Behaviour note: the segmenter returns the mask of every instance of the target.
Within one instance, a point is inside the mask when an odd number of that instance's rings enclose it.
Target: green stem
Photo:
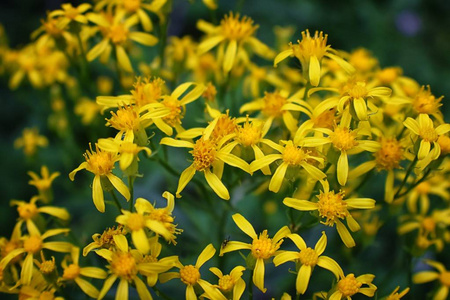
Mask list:
[[[114,54],[115,60],[114,58],[115,63],[115,67],[117,74],[119,82],[119,86],[123,89],[123,75],[120,69],[119,63],[117,58],[116,49],[115,47],[114,49]]]
[[[365,176],[356,187],[352,190],[350,194],[354,194],[355,193],[364,186],[364,184],[368,182],[369,178],[373,175],[373,170],[370,170],[372,171],[366,173]]]
[[[431,169],[428,169],[422,177],[413,184],[404,192],[399,194],[398,196],[399,198],[406,195],[407,194],[414,188],[426,179],[431,172]]]
[[[252,300],[253,298],[253,280],[252,282],[254,270],[253,268],[250,273],[249,279],[248,282],[249,296],[249,300]]]
[[[134,197],[134,182],[135,176],[129,176],[128,179],[129,188],[130,192],[129,210],[131,212],[133,211]]]
[[[170,20],[170,13],[172,9],[172,1],[169,0],[166,4],[166,10],[167,14],[166,15],[167,17],[165,21],[160,27],[160,41],[159,56],[161,60],[161,69],[162,69],[164,65],[165,55],[165,50],[167,42],[167,32],[168,24]]]
[[[119,214],[123,213],[122,212],[122,207],[116,195],[115,194],[114,190],[111,190],[110,193],[119,211]]]
[[[416,155],[414,158],[414,159],[409,166],[406,172],[405,176],[398,189],[394,196],[394,199],[398,198],[400,193],[407,181],[407,180],[413,169],[418,160],[418,156]]]

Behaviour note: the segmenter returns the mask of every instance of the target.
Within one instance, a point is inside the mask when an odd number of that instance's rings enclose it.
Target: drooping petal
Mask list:
[[[230,196],[228,190],[219,178],[213,173],[208,169],[205,169],[204,174],[205,174],[205,178],[208,184],[219,197],[225,200],[229,200]]]
[[[115,299],[116,300],[128,300],[128,281],[125,279],[120,279],[120,281],[116,292]]]
[[[101,183],[100,175],[96,175],[94,178],[92,188],[92,193],[93,201],[95,206],[99,212],[105,212],[105,206],[103,192],[102,188]]]
[[[337,230],[339,235],[346,246],[346,247],[350,248],[355,246],[356,245],[354,240],[350,233],[343,223],[342,222],[338,220],[336,223]]]
[[[116,56],[118,63],[121,68],[127,72],[131,73],[133,72],[133,68],[132,67],[131,62],[125,50],[122,46],[118,45],[116,45]]]
[[[320,256],[325,250],[327,243],[327,237],[324,231],[322,231],[322,235],[321,237],[316,244],[314,248],[318,256]]]
[[[283,202],[286,206],[291,207],[297,210],[302,211],[309,211],[316,210],[319,208],[318,207],[317,203],[305,200],[296,199],[294,198],[286,197],[283,201]]]
[[[253,239],[257,239],[257,235],[253,227],[249,221],[244,217],[241,214],[237,213],[232,216],[233,220],[238,227],[251,238]]]
[[[196,170],[194,166],[192,165],[191,165],[182,172],[180,176],[176,193],[176,196],[179,197],[181,192],[193,177],[195,174]]]
[[[110,173],[106,175],[109,180],[111,183],[127,201],[129,201],[131,196],[128,188],[123,182],[123,181],[116,176],[111,173]]]
[[[200,254],[195,264],[196,269],[197,268],[200,268],[204,263],[213,257],[216,252],[216,250],[212,244],[209,244]]]
[[[302,265],[300,268],[299,272],[296,279],[296,287],[297,293],[301,294],[305,293],[308,286],[311,275],[311,266],[306,265]]]
[[[90,297],[93,298],[97,298],[99,294],[99,292],[92,284],[78,276],[74,280],[81,290]]]
[[[320,81],[321,69],[319,59],[314,55],[310,57],[309,70],[309,79],[312,86],[318,86]]]
[[[338,181],[341,186],[345,186],[348,176],[348,157],[346,152],[344,151],[342,151],[339,157],[337,165],[337,177]]]
[[[286,173],[287,169],[289,165],[287,163],[283,162],[276,170],[272,176],[271,180],[269,184],[269,190],[276,193],[280,190],[282,183]]]
[[[141,32],[130,32],[128,36],[130,39],[135,41],[141,44],[148,46],[153,46],[158,43],[158,38],[150,34]]]
[[[225,72],[229,72],[231,70],[235,60],[237,49],[237,41],[235,40],[231,40],[228,45],[225,53],[223,65],[223,68]]]
[[[265,269],[264,260],[260,258],[259,257],[256,261],[256,263],[253,275],[253,282],[257,288],[261,290],[264,294],[265,293],[267,289],[265,288],[264,287],[264,279]]]
[[[279,63],[288,57],[294,54],[292,49],[288,49],[288,50],[283,51],[276,56],[274,60],[274,67],[277,67],[278,63]]]
[[[336,278],[340,278],[344,277],[344,274],[342,269],[337,262],[330,258],[326,256],[321,256],[318,258],[317,265],[319,266],[330,271],[334,274]]]

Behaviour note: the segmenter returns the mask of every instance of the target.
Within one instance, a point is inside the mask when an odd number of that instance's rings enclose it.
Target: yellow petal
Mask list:
[[[321,256],[318,258],[317,265],[319,265],[321,267],[330,271],[334,274],[336,278],[340,278],[344,277],[344,274],[342,269],[336,261],[326,256]]]
[[[125,279],[120,279],[120,280],[116,293],[115,300],[128,300],[128,281]]]
[[[288,57],[292,55],[293,55],[293,51],[294,50],[291,49],[283,51],[276,56],[274,60],[274,67],[277,67],[278,63],[279,63]]]
[[[214,37],[208,38],[202,42],[198,45],[198,51],[200,55],[207,52],[216,46],[226,38],[223,36],[216,36]]]
[[[146,254],[148,253],[150,249],[150,245],[146,234],[145,233],[144,229],[139,229],[141,230],[133,231],[131,233],[132,239],[135,246],[142,254]]]
[[[99,291],[90,283],[78,276],[74,280],[81,290],[90,297],[93,298],[97,298],[99,294]]]
[[[154,123],[158,128],[159,129],[167,135],[170,136],[173,134],[173,128],[167,124],[162,120],[158,118],[154,119],[153,118]]]
[[[116,45],[116,56],[118,63],[121,68],[127,72],[132,73],[133,71],[133,69],[129,58],[125,50],[122,46],[118,45]]]
[[[265,156],[264,156],[253,161],[250,165],[250,172],[252,173],[269,165],[275,161],[283,158],[281,154],[270,154]]]
[[[251,173],[249,164],[240,158],[232,154],[219,151],[216,156],[221,160],[229,165],[239,168],[248,173]]]
[[[95,267],[84,267],[80,269],[80,274],[84,276],[92,278],[103,279],[107,277],[107,273],[103,270],[99,268]]]
[[[95,46],[88,52],[86,57],[88,61],[92,61],[100,55],[105,51],[109,43],[108,39],[103,39],[102,41]]]
[[[229,200],[231,198],[227,189],[220,179],[213,173],[208,169],[207,168],[204,172],[206,181],[216,194],[221,198],[225,200]]]
[[[319,169],[318,168],[307,163],[301,163],[301,165],[312,178],[316,180],[320,180],[325,178],[326,176],[326,174],[324,173]]]
[[[296,280],[296,285],[297,293],[301,294],[305,293],[308,286],[311,274],[311,266],[303,265],[302,265],[298,273]]]
[[[45,207],[40,207],[38,210],[39,212],[48,214],[63,220],[68,220],[70,217],[70,215],[66,209],[62,208],[55,207],[51,206],[43,206]]]
[[[182,172],[180,176],[176,193],[177,197],[179,197],[179,195],[181,192],[193,177],[195,174],[196,170],[194,166],[192,165],[191,165]]]
[[[289,261],[294,261],[298,260],[298,252],[292,251],[283,251],[275,256],[273,260],[273,262],[276,267],[280,265]]]
[[[206,294],[211,298],[209,299],[220,300],[227,300],[227,299],[219,290],[219,289],[215,287],[208,282],[202,279],[200,279],[199,278],[198,283],[202,288]]]
[[[265,293],[267,289],[264,288],[264,281],[265,267],[263,259],[259,258],[256,261],[256,263],[253,275],[253,282],[257,288],[261,290],[264,294]]]
[[[350,213],[346,218],[347,224],[350,230],[353,232],[359,231],[361,228],[360,226],[354,218],[353,218]]]
[[[419,150],[417,154],[419,160],[423,160],[429,154],[431,147],[431,143],[427,141],[423,140],[421,140]]]
[[[252,247],[252,245],[246,243],[234,241],[229,241],[225,247],[221,247],[219,256],[223,256],[224,253],[226,253],[239,250],[246,249],[250,250]]]
[[[187,285],[186,290],[186,300],[197,300],[197,297],[195,293],[194,289],[192,285]]]
[[[109,180],[111,183],[127,201],[129,201],[131,196],[128,188],[123,182],[123,181],[116,176],[111,173],[110,173],[106,175]]]
[[[403,122],[404,126],[411,130],[412,132],[418,135],[419,135],[420,129],[419,130],[419,125],[417,121],[409,117]]]
[[[327,237],[324,231],[322,231],[322,235],[321,237],[316,244],[314,248],[318,256],[320,256],[325,250],[327,243]]]
[[[140,299],[145,300],[150,300],[153,298],[148,290],[148,289],[144,283],[140,278],[136,276],[134,279],[134,283],[136,284],[136,288]]]
[[[131,32],[128,37],[132,40],[133,40],[141,44],[148,46],[153,46],[158,43],[158,38],[157,38],[153,35],[147,33],[139,32]]]
[[[105,206],[103,192],[102,188],[101,183],[100,175],[96,175],[93,180],[92,193],[93,201],[95,206],[99,212],[105,212]]]
[[[250,237],[253,239],[257,239],[257,235],[253,227],[250,222],[245,219],[241,214],[237,213],[232,216],[233,220],[238,227],[245,233]]]
[[[83,169],[86,169],[87,165],[87,162],[84,162],[80,164],[78,168],[77,168],[71,172],[70,171],[69,177],[72,182],[74,179],[75,174],[79,171]]]
[[[269,190],[276,193],[280,190],[281,186],[287,170],[288,166],[288,164],[284,162],[276,169],[276,170],[274,174],[272,176],[271,180],[269,184]]]
[[[342,151],[340,156],[339,157],[337,165],[337,177],[338,181],[341,186],[345,186],[348,176],[348,157],[346,152],[344,151]]]
[[[104,297],[114,283],[116,281],[117,277],[116,275],[111,275],[110,277],[106,279],[102,288],[100,291],[100,292],[97,299],[100,300]]]
[[[183,105],[185,105],[194,101],[200,97],[202,95],[206,88],[203,84],[198,84],[194,89],[187,94],[180,100],[180,104]]]
[[[117,235],[113,235],[113,239],[117,248],[118,248],[123,252],[128,252],[128,242],[125,236],[123,235],[119,235],[115,234]]]
[[[343,223],[342,222],[338,220],[336,223],[337,230],[339,235],[346,246],[346,247],[350,248],[355,246],[355,242],[350,233]]]
[[[317,203],[309,201],[286,197],[283,201],[283,202],[286,206],[291,207],[297,210],[304,211],[310,211],[319,209]]]
[[[367,106],[365,100],[362,98],[357,98],[353,100],[353,103],[354,109],[358,118],[360,121],[364,121],[367,120]]]
[[[312,56],[310,57],[309,72],[309,79],[312,86],[318,86],[319,84],[321,74],[319,73],[321,72],[320,63],[317,57],[316,56]]]
[[[31,281],[33,272],[33,254],[29,253],[28,253],[23,263],[20,277],[21,283],[25,285],[29,285]]]
[[[413,281],[415,284],[419,284],[428,282],[433,281],[439,278],[439,273],[432,271],[425,271],[417,273],[413,277]]]
[[[234,63],[236,55],[237,49],[237,41],[235,40],[231,40],[228,45],[225,53],[223,65],[223,68],[225,72],[229,72],[231,69]]]
[[[197,268],[200,268],[205,262],[211,259],[214,255],[216,251],[216,250],[212,244],[207,245],[205,248],[201,253],[198,258],[195,264],[196,269]]]

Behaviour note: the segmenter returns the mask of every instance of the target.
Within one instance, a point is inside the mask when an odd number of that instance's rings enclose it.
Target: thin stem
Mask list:
[[[394,200],[395,199],[400,196],[399,195],[405,184],[406,184],[407,180],[413,169],[418,160],[418,156],[416,155],[414,158],[414,159],[409,166],[406,172],[405,176],[398,189],[394,196]]]
[[[368,182],[369,178],[373,175],[373,170],[370,170],[372,171],[366,173],[365,176],[356,187],[352,190],[350,194],[354,194],[355,193],[364,186],[364,184]]]
[[[172,6],[172,1],[168,1],[166,4],[167,17],[165,21],[160,27],[160,41],[159,56],[161,60],[161,68],[163,68],[164,64],[165,54],[165,50],[167,42],[167,34],[168,24],[170,20],[170,14]]]
[[[110,193],[119,211],[119,214],[123,213],[122,212],[122,207],[116,195],[115,194],[114,190],[111,190]]]
[[[129,188],[130,192],[129,210],[131,212],[133,211],[134,197],[134,182],[135,176],[129,176],[128,179]]]
[[[426,179],[431,172],[431,169],[428,169],[422,177],[413,184],[404,192],[399,194],[398,196],[399,198],[406,195],[407,194],[414,188]]]
[[[252,300],[253,298],[253,280],[252,282],[254,270],[253,268],[250,273],[249,279],[248,282],[249,296],[249,300]]]

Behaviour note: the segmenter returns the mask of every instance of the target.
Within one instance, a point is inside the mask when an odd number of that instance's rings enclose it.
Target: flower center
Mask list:
[[[441,273],[439,278],[442,284],[447,287],[450,287],[450,271],[445,271]]]
[[[436,227],[436,223],[434,219],[431,217],[427,217],[423,219],[422,224],[423,228],[428,232],[432,232],[434,231]]]
[[[239,14],[234,15],[231,11],[230,14],[225,16],[221,21],[221,25],[222,33],[228,40],[235,40],[239,41],[250,37],[256,30],[259,26],[253,25],[253,20],[245,15],[241,20],[239,20],[240,16]]]
[[[193,165],[197,171],[202,171],[209,168],[216,159],[216,151],[215,144],[210,140],[205,140],[202,138],[197,140],[193,150],[191,152],[193,156],[194,161]]]
[[[130,12],[134,12],[138,10],[139,9],[141,4],[141,0],[125,0],[123,3],[123,5],[126,11]]]
[[[68,4],[68,5],[64,7],[65,12],[65,16],[70,19],[75,19],[79,14],[78,10],[75,8],[70,4]]]
[[[350,88],[347,93],[348,93],[349,96],[354,99],[359,98],[364,98],[367,96],[368,92],[365,86],[365,83],[363,82],[358,82]]]
[[[63,274],[63,278],[66,279],[72,280],[78,277],[81,271],[79,266],[75,264],[70,264],[66,269],[65,267]]]
[[[42,248],[42,240],[40,236],[30,236],[29,238],[24,241],[24,248],[26,252],[34,254],[41,250]]]
[[[354,275],[355,274],[349,274],[343,279],[338,282],[338,288],[341,293],[342,293],[343,297],[349,297],[357,293],[362,284],[362,283],[357,281]]]
[[[449,137],[445,135],[440,135],[437,141],[441,149],[441,153],[442,155],[450,153],[450,137]]]
[[[124,279],[129,280],[133,279],[136,275],[138,271],[137,270],[136,261],[134,257],[133,257],[131,253],[127,253],[117,252],[113,254],[113,255],[111,263],[111,268],[113,272],[114,273]]]
[[[94,239],[94,240],[102,246],[105,245],[110,246],[115,245],[114,239],[113,236],[115,235],[126,234],[126,232],[123,225],[118,225],[116,229],[113,225],[113,227],[107,229],[103,232],[99,238],[98,237]]]
[[[216,141],[218,141],[223,137],[236,131],[237,127],[235,118],[230,118],[227,110],[227,113],[220,116],[217,122],[211,135],[211,138]]]
[[[132,231],[137,231],[143,229],[145,226],[145,220],[144,216],[138,213],[131,213],[128,218],[127,223],[128,228]]]
[[[264,106],[262,109],[263,114],[270,117],[277,117],[281,115],[282,115],[283,111],[280,109],[284,106],[283,105],[287,103],[287,99],[279,94],[279,92],[275,92],[271,93],[265,92],[265,95],[263,99],[264,101]]]
[[[245,146],[251,146],[257,144],[260,140],[262,136],[261,127],[247,121],[243,126],[239,126],[238,131],[238,137],[237,137],[240,143]]]
[[[163,87],[165,82],[161,78],[156,78],[151,81],[147,78],[142,81],[139,77],[134,85],[134,90],[131,92],[134,97],[135,102],[137,107],[141,107],[147,104],[157,102],[157,100],[161,98],[162,92]]]
[[[344,193],[342,192],[335,194],[333,190],[329,192],[322,192],[317,196],[319,199],[318,203],[318,207],[319,215],[323,218],[327,218],[327,220],[322,223],[328,226],[333,226],[336,222],[336,218],[343,219],[349,215],[347,208],[347,204],[343,200]]]
[[[40,270],[44,275],[51,274],[55,269],[55,259],[53,256],[51,260],[44,260],[40,265]]]
[[[349,129],[350,128],[344,127],[345,128],[336,127],[334,131],[330,136],[332,142],[335,148],[342,151],[343,150],[348,150],[353,148],[359,144],[356,140],[356,132]]]
[[[299,59],[302,64],[302,67],[307,68],[309,67],[309,60],[311,56],[316,56],[319,61],[326,53],[330,46],[327,46],[327,35],[322,32],[316,31],[312,38],[308,29],[302,32],[302,40],[298,41],[298,45],[290,44],[293,50],[295,56]]]
[[[120,44],[126,41],[127,39],[128,34],[128,30],[121,24],[117,24],[119,25],[112,25],[109,29],[109,36],[108,36],[114,44]]]
[[[205,91],[203,92],[202,97],[204,97],[207,101],[212,102],[215,100],[217,94],[217,90],[215,86],[210,82],[209,82],[206,87]]]
[[[313,118],[314,126],[316,128],[327,128],[331,129],[333,125],[335,120],[335,116],[336,108],[333,108],[322,113],[318,116],[315,118]]]
[[[194,266],[192,265],[187,265],[180,269],[180,274],[181,280],[184,284],[188,285],[192,285],[196,284],[201,277],[199,270]]]
[[[419,129],[419,134],[421,138],[425,141],[429,142],[433,142],[437,140],[438,138],[438,136],[434,128],[432,127],[425,127]]]
[[[309,247],[304,250],[303,250],[299,253],[299,257],[300,261],[303,265],[315,267],[314,266],[317,264],[318,258],[317,252],[313,249]]]
[[[402,72],[401,73],[401,69],[394,67],[388,67],[378,72],[377,76],[381,83],[386,85],[394,82]]]
[[[235,283],[233,279],[230,275],[224,275],[223,277],[219,279],[219,285],[220,289],[226,292],[231,290],[234,286]]]
[[[267,230],[265,230],[260,234],[259,238],[253,240],[252,245],[251,252],[254,257],[257,258],[267,259],[273,256],[276,250],[280,247],[281,241],[277,244],[273,244],[272,239],[268,238]]]
[[[179,100],[176,99],[170,96],[166,96],[162,102],[163,105],[167,107],[170,111],[168,115],[162,118],[168,124],[173,127],[178,124],[181,124],[181,119],[183,118],[182,109]]]
[[[17,207],[17,211],[18,211],[20,217],[26,220],[32,219],[34,217],[38,214],[38,211],[36,205],[33,203],[25,203],[27,204],[20,205]]]
[[[130,105],[126,105],[128,106],[119,107],[117,112],[111,112],[112,117],[107,120],[109,125],[114,128],[120,131],[125,131],[130,130],[137,131],[139,128],[140,122],[138,113],[134,107]]]
[[[88,164],[88,170],[97,175],[105,175],[110,173],[114,167],[115,160],[115,156],[113,153],[100,150],[96,143],[96,152],[91,149],[90,152],[88,149],[84,155],[86,160]]]
[[[44,22],[43,25],[47,33],[52,36],[57,37],[61,35],[63,31],[57,27],[57,23],[56,19],[52,19],[47,22]]]
[[[295,147],[291,141],[290,143],[286,144],[285,147],[284,151],[282,155],[283,161],[289,164],[289,165],[296,166],[300,165],[300,163],[306,160],[307,154],[302,148],[296,146]]]
[[[437,112],[439,107],[443,104],[440,103],[443,97],[439,97],[438,99],[432,94],[429,86],[425,87],[423,86],[417,94],[413,102],[413,107],[420,115],[420,113],[427,114],[432,114]]]
[[[387,139],[383,138],[380,143],[382,147],[374,154],[378,168],[382,169],[391,170],[399,167],[399,162],[401,161],[403,154],[403,148],[400,143],[394,138]]]

